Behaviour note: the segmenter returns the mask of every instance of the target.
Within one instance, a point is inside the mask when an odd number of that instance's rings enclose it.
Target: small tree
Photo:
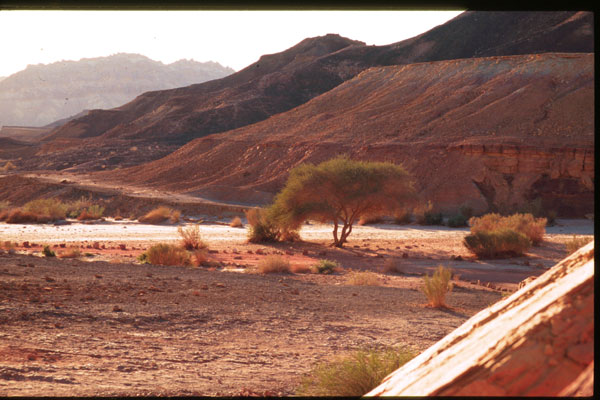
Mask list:
[[[334,239],[333,246],[342,247],[351,233],[353,224],[363,216],[392,214],[414,202],[417,198],[408,173],[401,166],[386,162],[366,162],[350,160],[346,157],[338,157],[315,166],[309,163],[300,165],[291,170],[287,183],[280,193],[276,196],[274,204],[268,209],[268,216],[281,230],[296,231],[308,218],[323,222],[334,222],[333,234]]]

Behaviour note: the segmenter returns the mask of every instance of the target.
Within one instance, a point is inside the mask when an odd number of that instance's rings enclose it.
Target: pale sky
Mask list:
[[[58,61],[106,56],[118,53],[137,53],[167,64],[182,59],[192,59],[199,62],[216,61],[237,71],[258,60],[261,55],[281,52],[307,38],[333,33],[371,45],[385,45],[413,37],[447,21],[463,11],[0,11],[0,76],[7,76],[24,69],[29,64],[47,64]]]

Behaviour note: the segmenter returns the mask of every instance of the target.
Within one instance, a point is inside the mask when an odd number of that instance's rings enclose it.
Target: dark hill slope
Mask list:
[[[319,162],[342,153],[361,159],[402,162],[416,178],[420,191],[442,209],[450,210],[467,201],[480,210],[509,208],[540,197],[547,208],[554,209],[562,215],[582,215],[593,211],[594,75],[592,54],[544,54],[455,60],[371,68],[332,90],[294,109],[253,125],[195,140],[167,157],[142,166],[107,174],[106,178],[233,201],[267,201],[284,183],[289,169],[303,162]]]
[[[110,110],[96,110],[57,129],[49,136],[46,151],[57,151],[69,145],[69,138],[95,138],[94,148],[112,143],[118,139],[167,142],[181,144],[195,138],[251,124],[266,119],[271,115],[289,110],[331,89],[369,67],[437,60],[516,54],[554,52],[593,52],[592,13],[586,12],[467,12],[450,21],[414,38],[386,46],[370,46],[334,35],[308,39],[281,53],[265,56],[245,69],[221,79],[177,89],[145,93],[126,105]],[[72,144],[79,147],[84,144],[77,140]]]

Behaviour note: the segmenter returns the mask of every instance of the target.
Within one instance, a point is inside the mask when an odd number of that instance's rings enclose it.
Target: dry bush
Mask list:
[[[310,266],[302,264],[295,264],[290,267],[290,272],[295,273],[304,274],[309,273],[313,270],[312,269]]]
[[[229,225],[230,227],[243,228],[243,226],[244,226],[240,217],[237,216],[233,218]]]
[[[399,225],[408,224],[412,221],[412,217],[411,213],[407,210],[400,210],[395,213],[394,218],[394,222]]]
[[[523,255],[531,246],[531,240],[522,233],[509,229],[506,228],[493,231],[481,231],[465,236],[463,243],[468,249],[480,258],[503,258]]]
[[[208,259],[208,253],[205,249],[201,249],[193,252],[193,262],[194,266],[198,267],[201,266],[206,266],[209,264]]]
[[[38,216],[38,215],[31,212],[26,212],[20,209],[14,209],[9,211],[4,219],[8,223],[22,224],[25,223],[33,223],[42,222]]]
[[[340,356],[330,362],[319,364],[303,378],[302,383],[298,390],[297,394],[301,396],[324,396],[357,397],[362,396],[379,385],[385,377],[412,359],[415,355],[413,351],[403,348],[368,349],[358,350],[348,356]]]
[[[568,240],[570,241],[565,242],[566,248],[569,255],[575,252],[593,240],[593,238],[579,237],[575,235],[573,235],[572,239]]]
[[[427,275],[424,276],[424,284],[422,290],[428,299],[429,301],[429,305],[437,308],[446,307],[445,300],[446,294],[452,290],[453,286],[451,279],[452,275],[451,270],[439,265],[431,278]]]
[[[143,216],[139,218],[139,222],[143,223],[156,224],[162,223],[168,220],[174,223],[179,221],[180,216],[180,212],[165,206],[161,206],[152,210]]]
[[[95,205],[90,205],[88,208],[81,211],[78,217],[77,216],[77,220],[81,221],[84,220],[93,220],[100,219],[103,215],[105,208],[94,204]]]
[[[502,216],[496,213],[491,213],[480,217],[472,217],[469,221],[471,228],[471,233],[499,231],[499,230],[508,229],[524,234],[529,238],[533,245],[538,245],[543,239],[545,232],[546,218],[535,218],[530,214],[515,214],[508,216]]]
[[[368,271],[354,271],[349,273],[346,279],[346,283],[350,285],[361,286],[378,286],[380,283],[379,277],[375,273]]]
[[[158,244],[150,247],[145,253],[145,260],[151,264],[168,266],[183,265],[190,265],[190,255],[186,250],[180,247],[168,244]]]
[[[331,274],[342,269],[339,263],[335,261],[323,259],[321,259],[318,263],[312,266],[312,270],[316,273],[321,274]]]
[[[388,258],[384,261],[383,270],[386,273],[400,273],[402,272],[399,260],[394,258]]]
[[[0,171],[4,172],[8,172],[9,171],[14,170],[17,168],[11,161],[7,161],[4,166],[0,168]]]
[[[206,243],[202,241],[198,224],[195,224],[186,228],[178,227],[178,232],[181,238],[181,244],[183,248],[187,250],[191,250],[204,249],[208,247]]]
[[[4,210],[9,208],[10,204],[10,202],[5,200],[1,201],[0,202],[0,211]]]
[[[60,251],[57,255],[58,258],[77,258],[81,257],[81,251],[77,248],[71,248],[65,251],[61,252]]]
[[[22,212],[36,215],[37,222],[47,222],[65,219],[68,211],[68,206],[57,199],[49,198],[47,199],[39,199],[33,200],[25,204],[22,208]]]
[[[265,274],[270,273],[282,273],[291,272],[291,267],[289,261],[280,256],[276,255],[272,255],[266,257],[258,263],[257,268],[258,272]]]
[[[268,219],[267,212],[263,209],[259,209],[253,208],[246,211],[246,215],[250,229],[248,235],[248,241],[252,243],[269,242],[273,242],[278,240],[279,231],[275,226],[273,222]]]
[[[361,226],[365,225],[382,223],[383,221],[382,217],[380,216],[361,216],[357,224]]]

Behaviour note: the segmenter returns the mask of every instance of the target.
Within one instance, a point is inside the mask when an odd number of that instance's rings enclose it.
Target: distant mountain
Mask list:
[[[97,109],[112,108],[130,101],[140,94],[148,91],[174,88],[221,78],[236,71],[214,62],[203,63],[186,60],[181,60],[167,65],[138,54],[119,53],[113,56],[82,59],[78,61],[62,61],[46,65],[30,65],[24,70],[0,80],[0,125],[33,126],[43,126],[60,119],[75,115],[85,109]]]
[[[95,146],[117,139],[171,142],[181,144],[196,138],[248,125],[293,108],[333,88],[369,67],[474,57],[553,52],[593,52],[593,14],[588,12],[465,12],[452,20],[416,37],[386,46],[367,46],[363,43],[334,35],[306,39],[297,45],[281,53],[262,56],[257,62],[238,72],[221,79],[177,89],[145,93],[129,103],[111,110],[93,111],[56,129],[47,139],[96,138]],[[65,142],[61,143],[51,148],[65,148]]]

